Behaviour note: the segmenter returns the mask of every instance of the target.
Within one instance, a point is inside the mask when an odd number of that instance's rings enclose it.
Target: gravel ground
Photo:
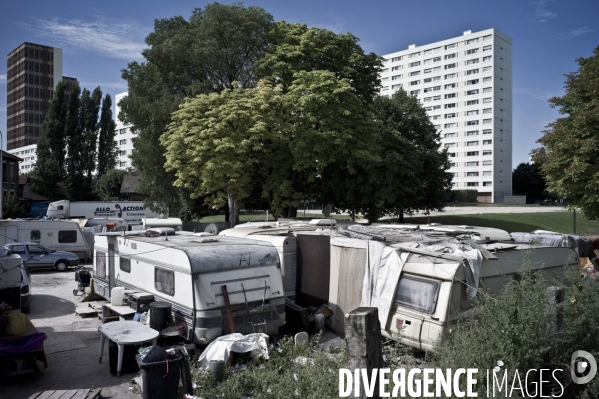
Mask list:
[[[48,334],[44,346],[48,362],[48,368],[43,370],[36,380],[29,374],[7,380],[7,385],[0,387],[0,398],[27,398],[38,391],[102,388],[102,397],[125,399],[142,398],[138,391],[129,383],[136,374],[127,374],[117,377],[110,374],[109,367],[108,345],[105,345],[102,364],[98,364],[98,355],[100,336],[97,331],[100,321],[97,317],[89,318],[81,318],[75,314],[75,308],[82,305],[72,292],[77,285],[74,279],[74,270],[63,272],[48,270],[32,271],[31,304],[31,312],[28,316],[38,331]],[[85,266],[91,270],[91,265]]]

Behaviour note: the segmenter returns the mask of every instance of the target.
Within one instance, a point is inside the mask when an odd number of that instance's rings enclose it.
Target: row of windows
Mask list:
[[[471,59],[464,62],[463,65],[473,65],[479,63],[481,59],[479,58],[473,58],[475,59]],[[450,69],[458,67],[459,63],[457,62],[453,62],[455,63],[451,63],[444,65],[444,69]],[[411,63],[407,64],[411,68],[416,67],[421,65],[421,61],[416,61]],[[491,61],[492,57],[491,55],[482,58],[482,62],[487,62]],[[439,62],[440,60],[440,56],[438,60]],[[439,68],[441,67],[436,67]]]
[[[469,151],[465,153],[464,153],[466,157],[475,156],[481,156],[480,151]],[[492,150],[485,150],[481,152],[483,156],[487,156],[492,155]],[[448,153],[449,157],[453,158],[454,157],[459,157],[458,153],[452,152],[454,153]],[[454,143],[447,143],[446,145],[445,143],[445,148],[451,148],[455,146],[451,145],[452,144],[456,144]]]
[[[475,187],[479,186],[479,182],[467,182],[467,187]],[[487,186],[485,187],[492,186],[492,182],[488,181],[486,182],[482,182],[482,186]]]
[[[479,89],[472,89],[474,90],[469,90],[465,92],[465,96],[477,95],[481,93]],[[435,96],[433,97],[427,97],[423,98],[423,102],[437,101],[441,100],[441,96]],[[459,98],[458,93],[449,93],[442,96],[446,99]],[[493,87],[483,88],[482,93],[491,93]],[[414,95],[418,95],[420,93],[420,89],[410,91],[410,94]],[[398,89],[402,85],[397,85],[396,85]],[[490,98],[487,102],[491,102]],[[473,105],[473,103],[467,105]]]
[[[479,135],[479,130],[471,130],[465,132],[465,136],[470,137]],[[455,132],[450,132],[452,133],[446,133],[444,134],[444,138],[450,138],[457,137],[460,135],[459,134]],[[492,129],[486,129],[482,131],[485,136],[486,135],[492,134]]]
[[[472,121],[467,121],[462,125],[465,126],[476,126],[480,124],[480,120],[470,120]],[[456,122],[451,122],[453,123],[447,123],[443,124],[444,128],[456,128],[460,126],[460,123]],[[483,125],[491,124],[492,123],[492,119],[483,119],[482,122]],[[441,125],[436,125],[434,126],[438,129]]]
[[[478,166],[478,162],[476,161],[474,162],[460,163],[454,162],[450,162],[449,164],[450,168],[458,167],[463,166]],[[491,166],[492,164],[492,160],[486,160],[482,162],[483,166]],[[450,152],[449,156],[452,157],[455,157],[455,152],[452,156]],[[485,173],[489,173],[488,177],[489,176],[491,176],[490,172],[483,172]],[[475,165],[470,165],[472,164],[477,164]],[[477,173],[479,172],[474,172]]]
[[[479,114],[479,110],[471,110],[463,113],[465,117],[466,116],[470,116],[477,115]],[[460,113],[453,112],[453,113],[444,114],[445,119],[458,117]],[[485,114],[491,114],[492,112],[492,108],[487,108],[482,110],[484,115]],[[445,107],[446,109],[453,108],[455,107],[455,103],[451,103],[453,104],[446,104]],[[434,115],[430,118],[434,120],[439,119],[440,119],[441,115]]]
[[[409,54],[405,56],[399,56],[391,58],[391,62],[396,62],[400,61],[405,58],[409,59],[412,58],[418,57],[422,55],[427,55],[439,53],[443,50],[450,50],[458,47],[459,46],[475,44],[481,41],[488,41],[492,39],[492,35],[488,35],[481,38],[475,38],[450,44],[444,46],[440,46],[432,49],[424,50],[423,52],[419,51]],[[492,46],[488,45],[483,47],[483,51],[488,51],[492,49]]]

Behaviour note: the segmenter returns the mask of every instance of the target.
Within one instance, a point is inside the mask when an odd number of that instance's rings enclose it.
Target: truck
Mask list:
[[[68,200],[60,200],[49,204],[46,215],[50,218],[66,219],[70,219],[78,218],[82,219],[99,218],[123,218],[129,225],[136,224],[142,224],[143,217],[158,217],[159,215],[146,207],[142,201],[118,201],[114,202],[108,201],[88,201],[72,202]]]

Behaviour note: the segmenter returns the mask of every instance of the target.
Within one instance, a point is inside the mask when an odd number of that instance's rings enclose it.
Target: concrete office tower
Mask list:
[[[56,86],[61,79],[67,83],[66,87],[67,97],[70,92],[72,85],[77,80],[73,78],[63,77],[62,49],[58,48],[25,42],[8,54],[7,59],[7,147],[9,151],[22,147],[36,144],[40,136],[40,128],[47,112]]]
[[[502,203],[505,195],[512,195],[512,39],[494,29],[489,29],[478,32],[467,31],[461,36],[421,46],[412,45],[406,50],[384,55],[384,68],[381,73],[382,95],[391,95],[400,87],[416,97],[425,108],[432,122],[441,134],[443,147],[448,148],[450,156],[450,171],[453,175],[453,189],[477,189],[479,202]]]
[[[117,165],[116,164],[117,169],[126,169],[131,166],[130,156],[134,151],[133,139],[137,137],[137,133],[132,133],[133,126],[124,125],[118,118],[120,110],[118,104],[121,99],[127,96],[127,92],[126,92],[115,95],[115,111],[113,115],[116,125],[116,131],[115,140],[117,143],[118,150]]]

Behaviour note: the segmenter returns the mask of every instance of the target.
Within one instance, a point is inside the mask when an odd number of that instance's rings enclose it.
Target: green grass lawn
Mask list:
[[[571,234],[573,231],[573,212],[563,211],[565,212],[529,213],[480,214],[472,215],[448,215],[430,216],[431,223],[438,223],[450,225],[466,225],[490,227],[502,229],[511,232],[528,232],[539,229]],[[576,213],[576,233],[579,235],[599,235],[599,221],[586,219],[580,213]],[[403,222],[407,223],[426,224],[429,218],[427,217],[405,217]]]
[[[241,212],[240,215],[240,222],[247,222],[251,221],[255,222],[266,221],[266,213],[262,212]],[[298,210],[297,216],[298,217],[294,219],[308,219],[306,220],[315,219],[321,219],[325,217],[322,213],[318,214],[311,214],[309,210],[304,214],[304,210]],[[204,217],[199,222],[205,223],[209,223],[220,222],[225,221],[225,217],[223,213],[223,215],[216,215]],[[336,220],[351,220],[350,216],[346,215],[336,215],[334,214],[329,217]],[[273,221],[272,214],[269,214],[268,221]]]

